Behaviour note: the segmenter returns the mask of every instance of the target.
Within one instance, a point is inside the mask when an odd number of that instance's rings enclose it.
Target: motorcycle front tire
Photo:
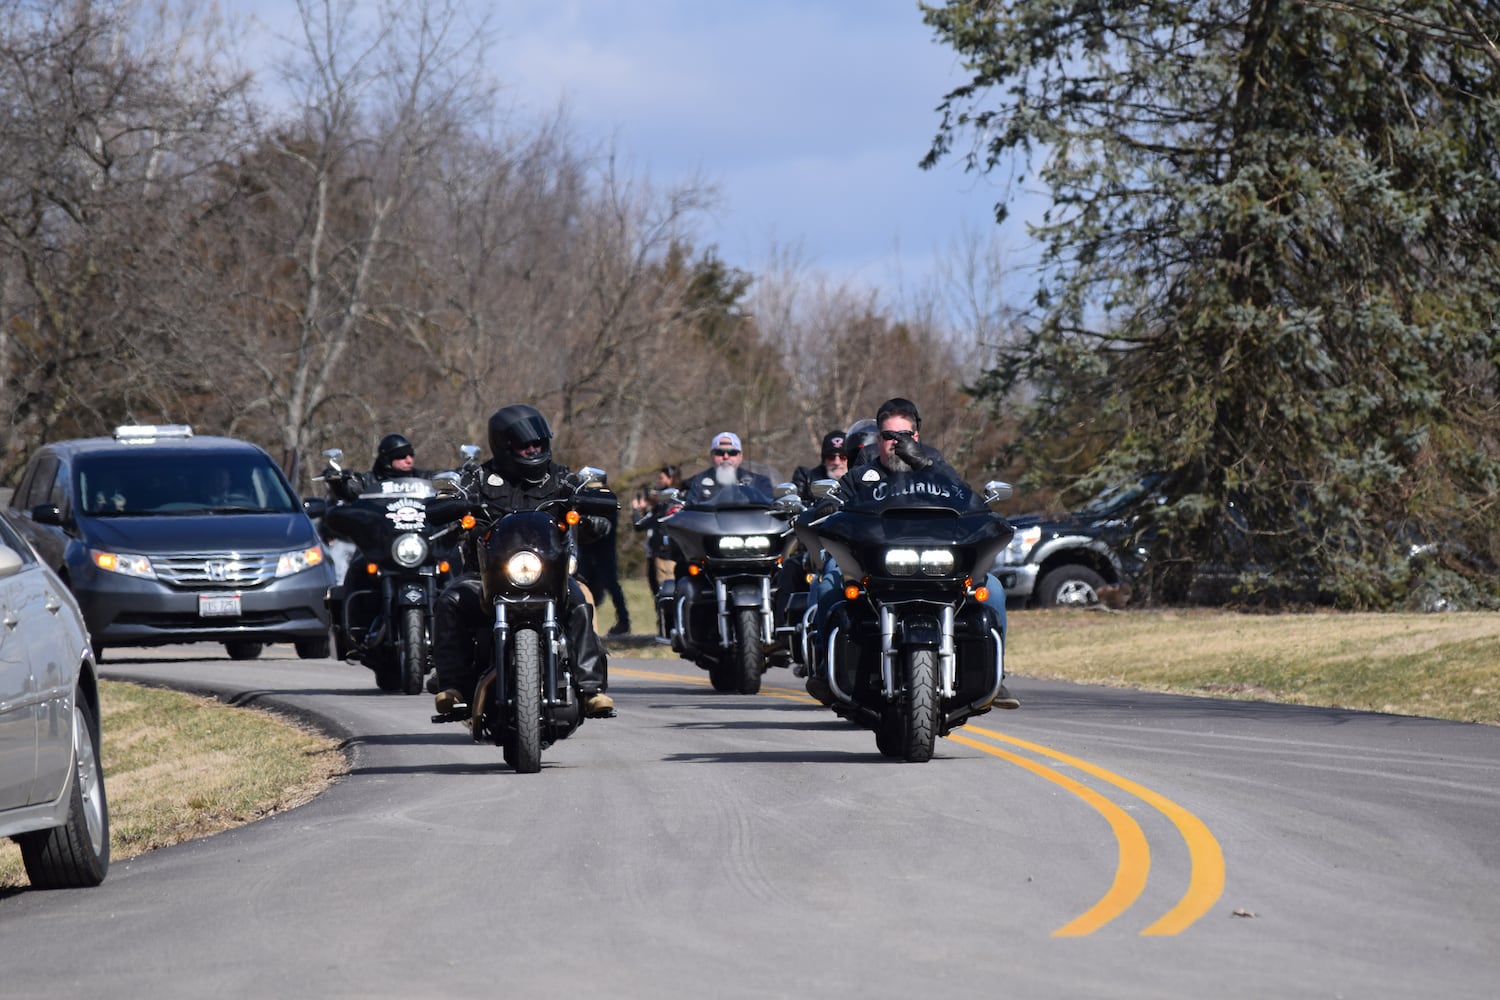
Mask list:
[[[517,773],[538,773],[541,768],[541,637],[535,629],[519,629],[513,634],[512,679],[508,689],[513,699],[511,708],[512,724],[507,740],[505,758]]]
[[[400,674],[404,691],[408,696],[422,693],[426,673],[427,649],[425,613],[421,607],[408,607],[401,611],[399,639]]]
[[[933,755],[938,725],[938,700],[936,682],[936,651],[928,648],[907,649],[903,658],[904,690],[897,702],[902,711],[901,739],[902,757],[908,762],[928,762]]]
[[[738,692],[742,694],[758,694],[761,687],[761,678],[766,668],[764,647],[761,641],[761,620],[759,611],[752,608],[741,608],[736,613],[734,662]]]

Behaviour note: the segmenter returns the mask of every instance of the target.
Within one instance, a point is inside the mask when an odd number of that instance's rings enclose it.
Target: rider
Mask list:
[[[345,471],[342,476],[332,476],[325,473],[325,483],[335,499],[351,502],[363,493],[379,491],[381,483],[387,480],[410,477],[431,478],[432,471],[415,469],[414,447],[405,436],[399,433],[389,433],[380,440],[372,467],[368,472]]]
[[[540,412],[528,405],[510,405],[497,410],[490,418],[488,428],[491,458],[478,467],[468,467],[460,471],[460,484],[467,495],[480,497],[487,506],[507,512],[536,509],[548,501],[568,494],[563,483],[570,469],[552,460],[551,428]],[[435,700],[437,712],[446,714],[457,704],[467,701],[478,680],[476,655],[480,636],[487,633],[489,619],[482,597],[482,588],[471,540],[465,553],[466,572],[444,589],[437,603],[433,655],[438,691]],[[607,695],[607,656],[594,630],[593,611],[577,582],[570,579],[564,616],[569,644],[574,653],[577,684],[588,718],[614,716],[613,700]],[[578,525],[580,542],[588,542],[610,532],[608,519],[590,515]]]
[[[829,479],[838,480],[849,470],[851,456],[847,444],[847,437],[844,431],[836,430],[825,435],[822,442],[821,464],[814,467],[798,466],[793,475],[793,482],[805,504],[815,502],[810,485],[817,480]]]
[[[794,471],[792,480],[804,504],[813,505],[817,500],[812,491],[812,483],[821,480],[839,480],[849,469],[849,454],[846,432],[834,429],[822,438],[821,464],[814,467],[798,466]],[[783,622],[792,593],[807,590],[808,558],[804,548],[799,544],[793,553],[783,560],[777,574],[774,590],[776,617],[778,623]]]
[[[737,434],[726,431],[715,435],[710,444],[710,466],[685,480],[684,486],[691,501],[702,502],[707,501],[724,486],[737,485],[762,492],[769,498],[774,488],[767,476],[740,468],[743,457],[741,442]]]
[[[933,473],[962,482],[962,477],[945,461],[938,450],[920,442],[920,416],[916,405],[908,399],[895,397],[881,404],[875,419],[879,435],[877,455],[873,458],[855,466],[839,481],[838,492],[846,502],[873,502],[899,488],[913,472]],[[814,583],[814,601],[819,604],[819,626],[840,596],[841,582],[827,574]],[[990,595],[986,602],[997,614],[1003,636],[1006,632],[1004,592],[998,581],[991,577],[988,582]],[[993,707],[1007,709],[1018,708],[1021,704],[1002,683]],[[812,509],[802,517],[815,518],[829,512],[826,505]]]

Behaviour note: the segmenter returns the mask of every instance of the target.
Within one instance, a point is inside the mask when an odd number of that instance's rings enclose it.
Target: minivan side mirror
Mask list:
[[[31,515],[33,520],[38,523],[62,527],[65,523],[59,504],[39,504],[32,508]]]

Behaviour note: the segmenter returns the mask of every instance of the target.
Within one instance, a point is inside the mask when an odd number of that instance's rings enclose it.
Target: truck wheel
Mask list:
[[[1106,583],[1096,571],[1082,565],[1070,564],[1050,570],[1042,577],[1037,590],[1037,604],[1042,607],[1085,608],[1099,604],[1099,591]]]

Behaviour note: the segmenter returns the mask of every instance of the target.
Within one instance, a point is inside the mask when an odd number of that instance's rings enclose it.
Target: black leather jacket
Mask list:
[[[514,511],[538,509],[544,502],[571,494],[564,482],[571,470],[556,462],[549,463],[544,477],[537,483],[508,480],[491,458],[479,466],[468,466],[459,470],[460,483],[467,495],[481,500],[490,515],[497,517]],[[579,543],[591,542],[610,535],[612,527],[608,518],[596,515],[583,518],[577,528]],[[477,565],[473,539],[464,542],[464,556],[466,568]]]

